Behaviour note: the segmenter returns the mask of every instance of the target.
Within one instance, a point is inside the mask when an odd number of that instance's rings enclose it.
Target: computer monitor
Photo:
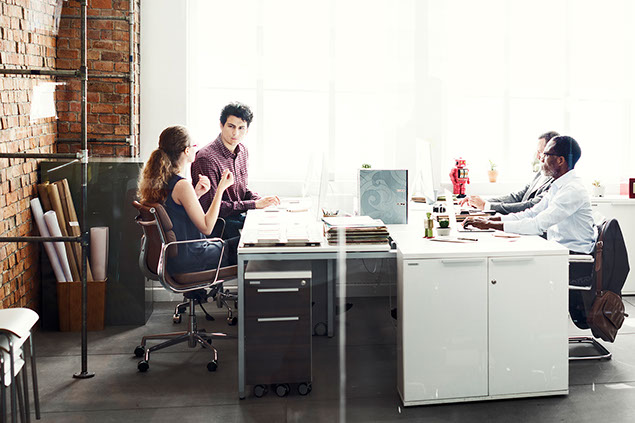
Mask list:
[[[433,174],[430,142],[417,139],[415,147],[415,170],[413,178],[413,196],[418,197],[425,197],[427,204],[433,204],[436,200],[436,195],[434,187],[434,179]]]

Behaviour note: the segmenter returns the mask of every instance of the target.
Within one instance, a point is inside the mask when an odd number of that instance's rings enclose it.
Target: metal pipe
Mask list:
[[[87,20],[107,20],[122,21],[126,21],[127,19],[126,17],[120,16],[89,16],[88,15]],[[61,18],[68,19],[81,19],[81,16],[73,15],[61,15]]]
[[[70,77],[79,77],[79,71],[75,70],[61,70],[39,69],[12,69],[0,68],[0,74],[6,74],[29,75],[43,75],[47,76]]]
[[[127,74],[91,74],[91,79],[128,79],[131,77]]]
[[[128,143],[128,139],[127,137],[125,138],[90,138],[89,137],[88,142],[113,142]],[[82,142],[81,138],[77,139],[57,139],[56,142],[61,143],[67,143]]]
[[[34,158],[36,159],[41,158],[52,158],[69,159],[73,159],[78,158],[78,155],[74,153],[0,153],[0,158],[25,158],[23,159]]]
[[[130,111],[129,116],[129,133],[130,157],[136,157],[135,146],[135,142],[136,138],[134,120],[134,86],[135,82],[134,65],[134,24],[135,20],[134,11],[134,0],[129,0],[129,14],[128,18],[129,26],[129,101],[129,107]]]
[[[81,254],[81,282],[82,286],[81,305],[81,372],[73,374],[74,378],[89,378],[94,376],[94,373],[88,373],[87,346],[87,250],[88,242],[87,219],[87,167],[88,163],[87,120],[87,91],[88,79],[87,56],[87,0],[81,0],[81,64],[80,68],[81,80],[81,151],[82,155],[81,164],[81,191],[82,195],[81,208],[81,227],[82,231]]]
[[[62,242],[79,242],[83,239],[80,237],[54,237],[32,236],[27,236],[5,237],[0,237],[0,242]]]

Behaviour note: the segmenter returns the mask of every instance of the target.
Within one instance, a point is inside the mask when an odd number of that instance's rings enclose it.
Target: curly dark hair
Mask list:
[[[229,116],[234,116],[246,122],[248,128],[253,119],[253,113],[250,108],[246,105],[238,102],[232,102],[224,107],[221,113],[220,118],[221,124],[224,126]]]

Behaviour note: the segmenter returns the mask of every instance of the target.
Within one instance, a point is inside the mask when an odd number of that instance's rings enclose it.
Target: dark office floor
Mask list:
[[[248,397],[241,401],[237,394],[237,340],[214,341],[220,354],[218,371],[211,373],[205,369],[210,356],[200,348],[174,347],[152,355],[150,370],[144,374],[137,371],[137,360],[131,353],[143,334],[175,330],[171,320],[171,303],[158,303],[148,325],[141,327],[113,327],[89,334],[89,370],[97,373],[93,379],[75,380],[71,375],[81,369],[79,335],[54,332],[39,332],[35,336],[38,358],[42,420],[48,422],[126,422],[131,421],[174,422],[335,422],[339,420],[340,401],[338,351],[338,338],[313,337],[314,347],[313,363],[314,379],[312,392],[304,398],[293,391],[287,398],[280,398],[271,392],[263,398]],[[345,417],[349,422],[398,421],[452,422],[594,422],[609,419],[613,422],[635,422],[635,297],[625,297],[630,318],[626,321],[615,343],[608,346],[614,355],[611,361],[570,363],[570,394],[566,396],[402,408],[396,388],[396,336],[387,298],[353,298],[354,306],[347,314]],[[222,312],[210,304],[217,321],[210,323],[199,317],[200,326],[209,330],[237,334],[237,328],[226,326]],[[572,327],[571,334],[581,333]]]

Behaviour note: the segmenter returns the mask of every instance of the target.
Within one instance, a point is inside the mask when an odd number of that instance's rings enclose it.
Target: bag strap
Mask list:
[[[596,244],[595,264],[596,284],[596,296],[602,296],[602,265],[603,247],[604,229],[606,228],[606,224],[601,229],[598,240]]]

